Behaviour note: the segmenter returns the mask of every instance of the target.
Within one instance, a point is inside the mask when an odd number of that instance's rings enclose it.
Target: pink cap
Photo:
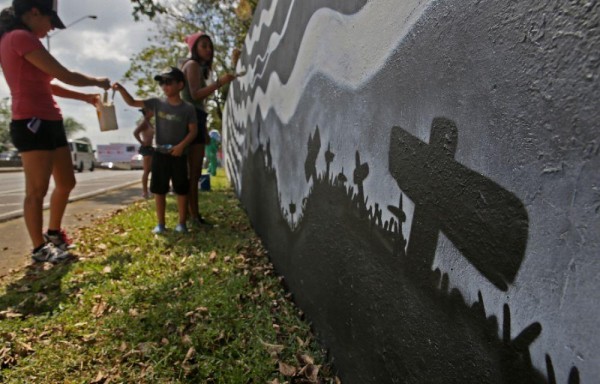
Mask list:
[[[203,36],[209,36],[204,33],[205,32],[200,31],[193,34],[187,35],[184,39],[184,40],[187,44],[189,48],[189,51],[192,52],[194,45],[199,38]]]

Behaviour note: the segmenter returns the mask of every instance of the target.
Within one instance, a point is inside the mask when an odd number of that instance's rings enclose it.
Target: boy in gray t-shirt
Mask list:
[[[165,220],[166,198],[169,188],[169,182],[172,181],[174,191],[177,195],[179,222],[175,229],[178,233],[186,233],[187,194],[189,190],[188,168],[187,163],[186,148],[193,140],[197,133],[197,120],[194,107],[181,99],[180,92],[185,85],[185,79],[183,73],[175,67],[170,67],[170,69],[154,78],[161,86],[165,94],[166,99],[152,98],[145,100],[135,100],[120,83],[113,84],[113,89],[118,90],[128,105],[139,108],[143,107],[154,112],[155,119],[155,135],[156,149],[153,154],[152,163],[152,176],[150,186],[150,190],[155,196],[158,225],[154,228],[153,232],[158,234],[166,232]]]

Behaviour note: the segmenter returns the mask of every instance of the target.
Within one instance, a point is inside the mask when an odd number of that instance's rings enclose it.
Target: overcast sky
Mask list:
[[[66,68],[94,76],[107,76],[112,82],[120,81],[129,67],[130,58],[148,44],[148,38],[154,33],[150,32],[154,24],[147,22],[135,22],[132,16],[132,6],[130,0],[59,0],[58,11],[61,20],[67,25],[87,15],[96,15],[97,19],[86,18],[50,38],[50,51]],[[134,143],[133,133],[135,122],[140,116],[139,112],[123,103],[121,98],[117,93],[115,100],[119,131],[100,132],[95,109],[87,103],[60,98],[56,98],[62,110],[64,117],[71,117],[83,124],[87,131],[76,136],[89,136],[94,146],[113,142]],[[10,95],[4,77],[0,75],[0,97],[4,98]],[[0,10],[10,6],[12,0],[0,0]],[[85,92],[100,92],[100,88],[78,88]],[[136,89],[133,85],[123,83],[133,95]],[[46,47],[46,39],[42,40]]]

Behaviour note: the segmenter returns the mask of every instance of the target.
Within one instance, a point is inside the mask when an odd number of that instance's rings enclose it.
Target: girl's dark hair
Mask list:
[[[208,79],[212,66],[214,55],[214,45],[211,38],[207,35],[201,35],[194,43],[193,48],[191,51],[191,59],[199,64],[202,68],[203,78]],[[207,38],[211,45],[211,50],[213,57],[207,62],[203,61],[199,56],[197,52],[197,46],[202,38]]]
[[[7,32],[17,29],[28,29],[28,27],[22,22],[21,18],[26,12],[32,8],[32,5],[28,2],[13,2],[13,6],[3,9],[0,13],[0,37]]]

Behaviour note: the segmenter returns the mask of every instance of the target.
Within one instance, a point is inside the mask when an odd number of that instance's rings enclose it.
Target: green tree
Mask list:
[[[85,131],[85,128],[81,123],[70,117],[66,117],[64,120],[64,125],[66,134],[68,138],[71,138],[75,133]]]
[[[210,35],[215,46],[213,69],[217,75],[234,71],[230,58],[234,48],[241,47],[251,23],[251,17],[257,4],[257,0],[200,0],[192,2],[186,1],[131,0],[134,6],[133,14],[137,21],[145,16],[156,24],[156,34],[149,39],[151,44],[132,58],[130,69],[125,73],[125,79],[134,82],[137,87],[136,96],[147,97],[151,95],[160,95],[159,89],[153,78],[156,73],[160,73],[166,66],[179,66],[182,60],[189,56],[187,47],[183,39],[187,35],[201,30]],[[223,87],[208,101],[209,123],[212,128],[220,129],[221,125],[223,107],[227,96],[228,87]]]

